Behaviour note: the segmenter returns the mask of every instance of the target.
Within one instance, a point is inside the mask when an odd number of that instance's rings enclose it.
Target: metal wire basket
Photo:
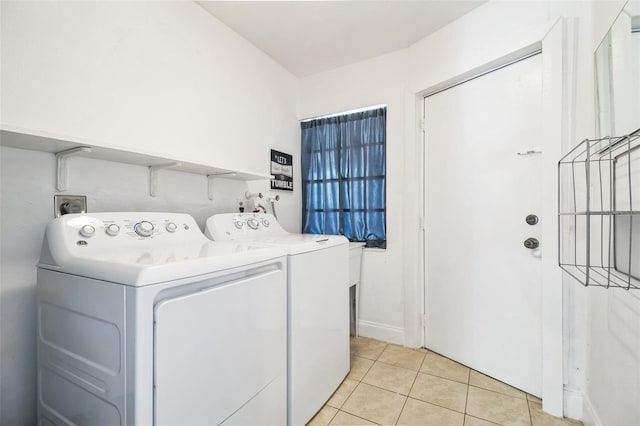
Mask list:
[[[559,206],[559,266],[585,286],[599,286],[609,288],[640,289],[640,129],[626,136],[584,140],[560,160],[558,168]]]

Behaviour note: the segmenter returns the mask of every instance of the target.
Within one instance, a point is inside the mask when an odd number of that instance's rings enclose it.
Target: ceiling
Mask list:
[[[307,76],[407,47],[424,37],[436,31],[482,4],[486,0],[425,0],[403,1],[399,0],[373,1],[198,1],[200,5],[211,14],[248,40],[298,77]]]

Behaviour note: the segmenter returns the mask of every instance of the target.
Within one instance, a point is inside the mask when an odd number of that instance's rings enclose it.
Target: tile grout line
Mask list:
[[[339,412],[342,412],[351,416],[356,417],[365,421],[370,422],[376,425],[380,425],[380,423],[375,422],[365,418],[361,416],[356,415],[348,412],[347,411],[339,410]]]
[[[465,417],[470,417],[476,419],[495,425],[499,426],[503,426],[502,424],[492,421],[475,416],[467,414],[465,414]]]
[[[374,424],[378,425],[380,424],[376,422],[368,419],[359,415],[357,415],[349,411],[341,409],[338,409],[338,411],[341,411],[348,414],[365,420]],[[352,392],[352,395],[355,391],[363,382],[360,381],[357,386],[356,386]],[[343,408],[346,403],[346,399],[344,403],[343,404]],[[365,383],[363,384],[367,385],[369,384]],[[373,385],[368,385],[371,386]],[[378,388],[381,389],[383,388]]]
[[[529,414],[529,421],[530,425],[533,425],[533,422],[531,412],[531,408],[527,397],[525,394],[525,399],[527,406],[527,410]]]
[[[470,371],[475,372],[489,379],[498,383],[506,386],[520,393],[524,394],[524,399],[528,401],[527,395],[528,393],[507,383],[500,380],[496,379],[481,372],[472,368],[468,367]],[[507,393],[486,388],[476,385],[472,385],[469,379],[469,384],[477,388],[489,390],[493,392],[502,394],[503,395],[511,396],[515,398],[522,399]]]
[[[358,387],[363,383],[366,385],[370,386],[389,392],[394,392],[362,381],[369,372],[372,369],[376,362],[386,363],[378,360],[390,344],[385,344],[385,345],[380,352],[371,365],[363,375],[358,384],[354,389],[347,399],[349,399]],[[356,415],[344,410],[347,414],[350,414],[363,419],[367,421],[371,421],[373,423],[378,424],[378,423]],[[404,403],[399,415],[394,424],[396,424],[399,419],[407,399],[408,399],[408,395],[407,395]],[[404,396],[401,393],[395,392],[396,394]],[[344,400],[343,406],[346,404],[347,400]],[[360,358],[371,359],[360,356]],[[359,356],[358,354],[353,356]],[[339,409],[339,411],[344,411],[340,409]],[[414,380],[415,383],[415,377]]]
[[[405,397],[409,397],[409,395],[404,393],[395,391],[376,385],[365,382],[361,382],[361,383],[375,388],[381,390],[388,392]],[[420,400],[417,398],[412,398],[415,399]],[[424,401],[422,402],[426,402],[428,401]],[[436,405],[438,404],[433,404]],[[447,407],[442,407],[445,408]],[[457,410],[452,410],[455,411]]]
[[[405,400],[398,416],[395,423],[397,425],[400,418],[405,408],[412,390],[414,386],[418,376],[419,372],[419,370],[418,370],[413,380],[411,387],[410,387]],[[424,362],[425,357],[426,359],[426,353],[421,363],[420,364],[419,368],[421,367]]]
[[[388,343],[377,357],[367,369],[363,374],[361,379],[357,380],[358,384],[354,388],[349,395],[342,404],[342,406],[340,407],[344,407],[349,399],[355,392],[360,385],[364,383],[366,385],[375,387],[383,390],[388,391],[387,389],[381,388],[374,386],[362,381],[377,361],[388,345]],[[346,410],[339,408],[338,411],[342,411],[348,414],[365,420],[372,423],[377,424],[377,422],[370,420],[352,413]],[[357,356],[364,359],[370,360],[372,359],[367,358],[357,355],[352,356]]]
[[[408,399],[412,399],[413,400],[440,408],[445,409],[443,410],[451,411],[455,413],[462,414],[463,416],[467,414],[466,413],[438,404],[434,402],[426,401],[415,397],[409,396],[408,395]]]
[[[485,388],[480,386],[469,384],[469,386],[473,386],[475,388],[483,390],[505,396],[520,400],[524,400],[521,398],[517,397],[513,395],[508,394],[490,389]],[[525,397],[524,401],[528,403],[528,401],[525,395]]]
[[[324,405],[327,406],[327,405],[337,409],[340,410],[358,386],[361,381],[360,380],[350,379],[347,377],[345,377],[338,388],[336,390],[327,401]],[[357,382],[357,383],[353,389],[346,395],[340,407],[336,407],[329,404],[330,401],[340,388],[345,382],[347,380],[351,380]]]
[[[327,423],[327,426],[330,424],[337,415],[340,410],[338,409],[337,408],[336,412]],[[326,403],[325,406],[327,406]]]
[[[403,369],[415,372],[420,372],[420,369],[416,370],[398,365],[396,364],[391,364],[391,363],[379,360],[376,360],[376,362],[379,362],[386,365]]]
[[[429,373],[424,372],[422,371],[418,371],[419,373],[447,380],[457,383],[459,383],[469,385],[469,383],[468,382],[464,382],[446,377]]]
[[[468,400],[470,384],[470,374],[471,370],[469,370],[469,372],[467,380],[467,385],[466,394],[464,411],[463,420],[463,426],[466,424],[467,410]]]
[[[378,361],[378,360],[382,354],[387,348],[389,345],[390,344],[385,344],[384,348],[382,349],[374,361]]]

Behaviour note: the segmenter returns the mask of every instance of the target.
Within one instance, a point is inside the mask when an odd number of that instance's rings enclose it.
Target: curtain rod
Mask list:
[[[301,122],[306,122],[318,119],[326,118],[344,115],[359,112],[365,111],[372,110],[384,107],[386,108],[388,106],[385,104],[381,104],[379,105],[369,106],[351,110],[335,113],[307,118],[299,120]]]

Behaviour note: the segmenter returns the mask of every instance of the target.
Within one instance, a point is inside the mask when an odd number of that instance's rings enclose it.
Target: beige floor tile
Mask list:
[[[533,401],[529,401],[529,405],[532,423],[533,426],[557,426],[582,425],[582,422],[576,420],[564,418],[556,417],[550,415],[542,411],[542,404]]]
[[[320,425],[324,426],[328,425],[330,421],[331,421],[338,411],[337,409],[325,405],[311,420],[307,425],[310,426],[320,426]]]
[[[410,370],[379,362],[375,362],[369,370],[362,380],[362,382],[376,386],[387,390],[405,395],[408,395],[409,392],[417,374],[417,371]]]
[[[526,400],[479,388],[473,386],[469,386],[466,409],[466,413],[472,416],[501,424],[515,425],[531,425],[528,406]]]
[[[426,355],[424,360],[420,369],[421,372],[468,384],[470,369],[454,361],[432,352],[428,352]]]
[[[361,380],[374,363],[372,360],[351,355],[351,360],[350,371],[347,377],[348,379],[357,380],[357,381]]]
[[[376,360],[384,350],[388,344],[383,342],[372,339],[361,337],[352,337],[350,346],[351,354],[357,356],[374,360]]]
[[[470,374],[469,383],[470,385],[519,398],[522,399],[526,399],[526,393],[515,388],[507,384],[492,378],[474,370],[471,370]]]
[[[333,419],[330,425],[340,425],[345,426],[350,425],[348,426],[355,425],[375,425],[377,424],[369,421],[342,411],[339,411]]]
[[[378,423],[387,425],[396,423],[407,397],[382,389],[364,383],[360,383],[352,393],[342,407],[342,411]]]
[[[427,402],[464,413],[468,385],[439,377],[421,373],[419,373],[413,386],[410,392],[410,396],[421,400]]]
[[[543,401],[539,398],[530,394],[527,394],[527,400],[529,401],[536,402],[541,404],[542,402]]]
[[[404,407],[398,421],[398,425],[408,425],[459,426],[463,426],[464,420],[464,414],[418,400],[409,398]]]
[[[378,359],[378,361],[404,368],[418,371],[427,352],[426,350],[404,348],[399,346],[391,344],[387,346]]]
[[[497,424],[491,422],[474,417],[467,415],[465,415],[464,426],[494,426]]]
[[[358,385],[358,381],[346,378],[334,393],[331,397],[327,403],[327,405],[337,408],[340,408],[352,392]]]

